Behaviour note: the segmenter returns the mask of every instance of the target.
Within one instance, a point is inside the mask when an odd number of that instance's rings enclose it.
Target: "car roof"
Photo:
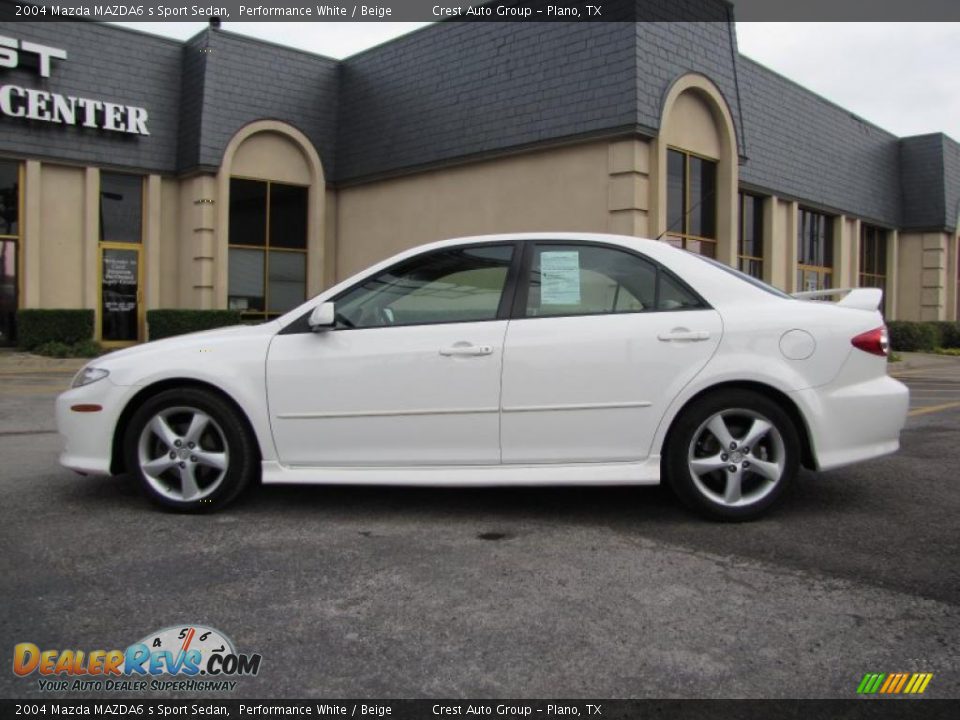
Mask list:
[[[411,248],[408,252],[412,255],[427,250],[463,245],[486,243],[529,241],[573,241],[599,243],[622,246],[640,251],[656,259],[675,253],[682,252],[668,243],[660,240],[607,233],[600,233],[561,231],[537,231],[531,232],[490,234],[457,237],[424,244]]]

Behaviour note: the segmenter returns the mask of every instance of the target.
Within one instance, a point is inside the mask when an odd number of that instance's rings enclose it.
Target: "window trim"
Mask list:
[[[765,241],[766,241],[763,224],[766,219],[766,213],[765,202],[767,197],[741,189],[738,192],[739,225],[737,236],[737,244],[738,270],[762,281],[766,270],[766,262],[763,254]],[[754,217],[754,235],[759,234],[760,246],[760,256],[747,255],[743,253],[746,239],[746,203],[748,197],[753,199],[755,207],[759,205],[760,224],[759,233],[757,233],[756,217]],[[742,267],[744,261],[751,261],[759,263],[760,269],[760,276],[755,276],[748,272]]]
[[[798,292],[806,291],[799,280],[807,273],[815,273],[818,277],[818,285],[829,279],[829,286],[824,285],[817,290],[833,289],[833,282],[836,264],[834,226],[838,216],[834,215],[806,206],[801,205],[797,209],[796,225],[797,229],[796,278]],[[824,219],[824,241],[829,238],[830,256],[830,265],[815,265],[804,263],[801,259],[804,237],[802,233],[804,213],[818,216]]]
[[[539,321],[570,317],[593,317],[603,315],[625,315],[712,310],[712,306],[686,282],[657,260],[631,248],[606,242],[574,239],[551,239],[547,235],[543,238],[470,243],[452,246],[459,249],[512,245],[514,250],[496,317],[485,320],[455,321],[443,321],[365,328],[333,327],[325,332],[373,330],[389,330],[425,326],[466,324],[480,322],[517,321],[522,320]],[[656,308],[626,311],[618,313],[582,313],[529,317],[525,314],[534,249],[538,245],[572,245],[596,247],[620,251],[634,256],[653,265],[657,272],[657,299],[659,295],[659,280],[663,272],[701,304],[695,307],[661,310]],[[402,264],[451,247],[432,249],[406,258],[384,268],[366,274],[349,287],[323,302],[335,302],[361,284],[382,273],[388,272]],[[315,305],[278,331],[277,335],[312,333],[308,320]]]
[[[264,245],[252,245],[237,243],[230,243],[228,227],[227,250],[227,262],[229,270],[229,252],[231,248],[261,251],[264,256],[263,291],[263,311],[240,310],[241,318],[257,322],[268,322],[282,316],[285,312],[276,312],[269,309],[270,294],[269,257],[270,252],[283,252],[298,253],[304,255],[304,295],[308,292],[310,252],[309,241],[310,204],[309,185],[234,174],[230,174],[228,182],[235,179],[262,183],[266,185],[266,199],[264,237]],[[272,200],[271,185],[283,185],[305,189],[307,193],[305,243],[303,248],[274,247],[270,243]],[[230,290],[228,281],[227,294],[227,301],[229,309]],[[227,207],[228,216],[231,210]],[[305,297],[304,301],[310,299]]]
[[[495,317],[481,320],[457,321],[438,321],[356,328],[343,326],[338,326],[331,328],[325,332],[388,330],[423,326],[450,325],[484,322],[496,322],[510,319],[510,309],[513,305],[520,271],[520,257],[523,253],[522,245],[525,241],[515,240],[507,240],[496,242],[478,242],[432,249],[400,260],[384,268],[366,274],[350,286],[323,302],[336,302],[359,286],[376,277],[411,261],[426,258],[433,254],[454,249],[465,249],[491,247],[513,247],[513,252]],[[310,309],[280,330],[278,334],[297,334],[313,332],[307,323],[314,307]]]
[[[890,231],[886,228],[871,223],[861,222],[858,243],[858,253],[857,286],[862,288],[867,287],[878,288],[883,291],[883,296],[881,308],[881,313],[886,314],[888,299],[888,290],[889,268],[887,262],[888,243]],[[883,251],[883,259],[884,273],[864,272],[865,246],[866,234],[871,231],[874,233],[874,242],[882,241]]]
[[[710,238],[685,232],[692,211],[690,193],[690,158],[695,158],[713,163],[716,167],[717,176],[719,176],[719,160],[714,158],[676,146],[667,145],[668,158],[665,169],[667,173],[666,182],[669,183],[669,151],[680,153],[684,158],[683,192],[684,200],[684,206],[682,210],[680,231],[667,229],[663,234],[664,238],[672,238],[681,242],[679,249],[688,251],[687,240],[712,244],[715,257],[719,241],[719,237]],[[715,229],[719,230],[718,177],[715,177],[715,186],[713,191],[714,207],[714,223]],[[669,207],[666,208],[667,221],[669,222]],[[669,186],[664,197],[669,197]]]
[[[651,257],[627,247],[610,243],[573,239],[552,240],[548,239],[524,241],[524,261],[521,278],[514,301],[510,319],[514,321],[527,320],[531,321],[575,317],[614,316],[674,312],[698,311],[712,309],[710,305],[687,283],[663,265]],[[654,308],[616,312],[571,313],[536,316],[526,316],[526,309],[529,298],[532,264],[536,247],[543,245],[563,245],[586,246],[624,252],[652,265],[656,272],[656,283]],[[683,289],[692,295],[699,303],[699,307],[693,307],[664,310],[655,307],[659,302],[661,273],[665,273]]]

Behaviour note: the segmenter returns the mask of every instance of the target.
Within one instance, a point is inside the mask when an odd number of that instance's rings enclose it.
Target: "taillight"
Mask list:
[[[889,349],[889,340],[887,330],[885,326],[884,326],[862,333],[852,338],[851,342],[853,346],[868,353],[883,357],[887,357]]]

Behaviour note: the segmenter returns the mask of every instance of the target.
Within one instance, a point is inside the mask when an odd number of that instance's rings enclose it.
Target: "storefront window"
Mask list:
[[[142,176],[113,173],[101,173],[100,212],[100,242],[119,242],[140,243],[142,238]]]
[[[670,148],[667,154],[667,240],[672,244],[714,258],[716,254],[717,205],[716,200],[717,165],[715,161]]]
[[[18,305],[18,258],[20,234],[19,212],[20,208],[20,164],[13,161],[0,161],[0,345],[13,344],[16,340],[15,318]]]
[[[739,267],[741,271],[759,279],[763,278],[763,198],[746,193],[741,192],[739,196],[739,228],[738,247]]]
[[[797,287],[798,291],[805,292],[828,289],[832,288],[833,256],[833,217],[800,207],[798,214],[798,256]]]
[[[288,311],[306,299],[307,227],[307,187],[267,181],[232,178],[230,187],[229,228],[229,308],[241,310],[250,319],[269,319]]]
[[[886,306],[887,250],[887,234],[884,229],[864,223],[861,226],[859,265],[859,286],[881,288],[884,292],[884,310]]]

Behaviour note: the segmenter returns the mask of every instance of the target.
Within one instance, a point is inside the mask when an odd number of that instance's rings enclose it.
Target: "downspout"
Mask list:
[[[734,84],[738,114],[738,125],[740,140],[740,147],[738,155],[742,158],[741,164],[747,160],[747,148],[743,115],[739,77],[738,52],[734,16],[734,10],[732,5],[728,5],[726,9],[728,33],[730,40],[730,47],[734,78]]]

